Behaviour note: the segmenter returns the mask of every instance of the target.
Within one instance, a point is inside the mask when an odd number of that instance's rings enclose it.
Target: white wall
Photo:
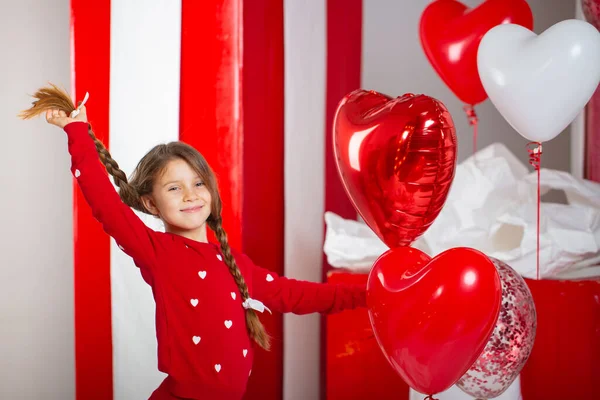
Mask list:
[[[363,53],[362,84],[363,88],[376,90],[390,95],[397,96],[407,92],[427,94],[443,102],[448,108],[455,122],[459,145],[459,163],[472,153],[472,131],[462,109],[463,105],[445,85],[428,62],[419,42],[418,26],[420,15],[431,0],[364,0],[363,27]],[[529,162],[525,146],[527,141],[514,131],[496,110],[488,99],[475,108],[479,118],[478,149],[495,142],[502,142],[525,163]],[[575,0],[527,0],[534,15],[534,31],[539,33],[561,20],[575,17]],[[568,128],[561,135],[544,145],[544,152],[542,160],[543,167],[558,169],[568,171],[570,167],[570,133]],[[466,5],[472,7],[482,4],[482,0],[461,0]]]
[[[2,124],[2,156],[0,160],[0,315],[0,398],[14,400],[47,399],[66,400],[74,398],[73,265],[72,254],[72,200],[71,177],[65,135],[57,128],[47,125],[44,120],[22,121],[15,117],[19,111],[29,106],[31,101],[29,95],[49,80],[70,90],[69,0],[26,0],[16,1],[2,0],[0,16],[0,120]]]

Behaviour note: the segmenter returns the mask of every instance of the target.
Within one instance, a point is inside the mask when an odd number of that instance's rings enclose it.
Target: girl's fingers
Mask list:
[[[87,121],[87,118],[86,109],[85,105],[84,105],[80,107],[80,112],[78,116],[76,118],[77,120],[86,121]]]
[[[60,127],[64,127],[68,123],[73,121],[73,119],[69,118],[66,112],[58,109],[50,109],[46,111],[46,121],[51,124],[56,125]]]

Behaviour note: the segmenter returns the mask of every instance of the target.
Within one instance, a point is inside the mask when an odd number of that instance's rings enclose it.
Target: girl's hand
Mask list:
[[[86,107],[81,105],[79,114],[75,118],[71,118],[63,111],[56,109],[51,109],[46,112],[46,119],[49,124],[55,125],[62,129],[67,125],[72,122],[79,121],[87,122]]]

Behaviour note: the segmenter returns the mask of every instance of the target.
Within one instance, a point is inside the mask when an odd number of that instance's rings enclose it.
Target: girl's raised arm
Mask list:
[[[66,92],[53,85],[36,91],[33,107],[20,113],[21,118],[28,119],[44,113],[48,122],[65,130],[68,138],[68,147],[72,160],[71,171],[92,211],[93,215],[102,225],[105,232],[115,239],[120,248],[134,259],[137,265],[144,269],[152,269],[155,264],[156,252],[155,232],[146,226],[126,203],[122,202],[99,159],[115,178],[115,182],[121,187],[125,186],[129,193],[132,189],[127,182],[125,174],[121,171],[104,146],[95,136],[87,120],[86,110],[82,103],[77,109]]]
[[[101,164],[93,141],[88,132],[88,123],[77,121],[66,125],[64,129],[68,137],[68,146],[72,160],[71,171],[92,211],[93,215],[102,225],[105,232],[115,239],[120,248],[126,253],[132,257],[139,267],[152,268],[155,263],[155,232],[146,226],[138,217],[129,206],[122,202],[119,196]]]

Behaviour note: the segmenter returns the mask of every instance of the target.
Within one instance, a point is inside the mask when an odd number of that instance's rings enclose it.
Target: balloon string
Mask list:
[[[465,105],[463,108],[466,114],[469,121],[469,126],[470,124],[473,128],[473,154],[475,154],[477,150],[477,134],[478,118],[474,108],[472,105]]]
[[[428,395],[430,396],[425,397],[424,400],[439,400],[435,398],[434,399],[433,395]]]
[[[536,268],[536,274],[538,281],[540,278],[540,220],[541,198],[541,172],[540,168],[541,164],[542,148],[542,144],[539,142],[531,142],[527,144],[527,150],[529,154],[529,162],[534,168],[537,172],[537,231]]]

